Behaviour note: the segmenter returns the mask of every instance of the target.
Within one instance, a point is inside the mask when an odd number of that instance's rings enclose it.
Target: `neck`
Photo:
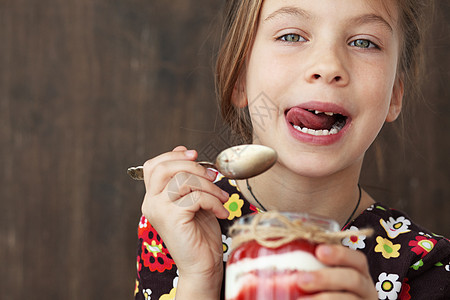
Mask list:
[[[300,176],[292,173],[286,168],[277,164],[270,170],[256,177],[249,179],[254,195],[257,199],[266,209],[271,210],[298,212],[304,212],[316,214],[336,220],[342,227],[357,205],[359,197],[358,183],[361,164],[349,168],[338,174],[315,178]],[[358,216],[362,211],[373,203],[373,199],[367,194],[363,192],[361,196],[361,202],[354,216]],[[255,206],[260,207],[247,188],[245,181],[239,181],[238,184],[245,197]]]

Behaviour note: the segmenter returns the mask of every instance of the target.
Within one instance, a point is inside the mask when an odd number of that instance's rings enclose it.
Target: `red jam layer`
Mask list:
[[[244,243],[232,252],[228,260],[228,264],[232,264],[236,262],[245,258],[255,258],[263,256],[278,254],[286,253],[295,251],[300,250],[310,253],[314,255],[317,245],[304,240],[296,240],[281,246],[277,248],[267,248],[258,244],[255,240]]]
[[[231,281],[226,284],[236,284],[236,286],[230,286],[234,291],[233,296],[227,295],[226,300],[287,300],[296,299],[301,296],[310,295],[302,290],[298,285],[297,280],[299,271],[294,269],[288,270],[276,270],[273,268],[260,269],[256,268],[248,272],[241,273],[235,278],[229,278]],[[245,259],[254,259],[269,256],[301,251],[314,255],[317,245],[304,240],[297,240],[274,249],[263,247],[255,241],[251,241],[241,245],[231,253],[227,263],[229,266],[236,264]]]
[[[301,296],[310,295],[302,290],[297,283],[296,271],[276,272],[257,271],[245,274],[240,280],[245,281],[245,286],[241,289],[236,297],[229,300],[294,300]]]

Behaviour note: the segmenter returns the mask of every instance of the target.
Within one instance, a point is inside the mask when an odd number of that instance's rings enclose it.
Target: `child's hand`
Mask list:
[[[162,238],[175,262],[179,271],[179,281],[177,291],[177,299],[181,298],[181,294],[189,295],[190,298],[207,299],[219,294],[223,275],[223,250],[220,227],[217,218],[228,218],[228,211],[222,206],[228,199],[228,195],[213,183],[216,173],[206,169],[195,162],[197,155],[196,151],[188,151],[185,147],[179,146],[171,152],[165,153],[147,161],[144,165],[144,177],[146,192],[142,206],[142,212]]]
[[[366,257],[362,252],[353,250],[343,246],[337,245],[320,245],[316,250],[316,257],[323,263],[331,267],[312,272],[301,273],[298,281],[301,288],[307,292],[318,293],[301,299],[362,299],[378,299],[378,295],[376,291],[370,275]]]

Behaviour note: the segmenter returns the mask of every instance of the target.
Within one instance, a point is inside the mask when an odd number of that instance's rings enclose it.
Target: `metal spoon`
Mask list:
[[[277,153],[272,148],[265,146],[253,144],[246,144],[232,147],[223,150],[217,157],[215,163],[207,162],[197,162],[204,167],[217,169],[222,174],[226,177],[232,179],[244,179],[253,177],[264,172],[274,165],[277,159]],[[144,177],[142,165],[137,167],[130,167],[127,171],[130,177],[136,180],[143,180]]]

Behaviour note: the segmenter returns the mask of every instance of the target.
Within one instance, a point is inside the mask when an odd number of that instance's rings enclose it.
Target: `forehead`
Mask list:
[[[396,0],[313,0],[264,0],[261,13],[261,21],[275,16],[280,17],[286,15],[299,13],[308,18],[316,18],[323,17],[329,20],[330,18],[334,20],[349,18],[355,18],[358,16],[371,16],[379,18],[379,20],[384,21],[392,28],[397,27],[398,11]],[[278,12],[282,14],[277,15]]]

